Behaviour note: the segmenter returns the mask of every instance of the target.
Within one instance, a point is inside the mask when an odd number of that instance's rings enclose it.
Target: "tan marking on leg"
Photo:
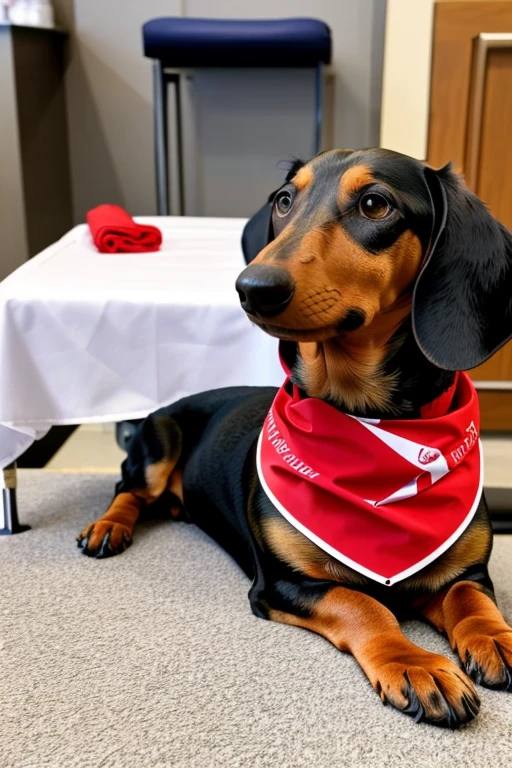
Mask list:
[[[182,486],[183,473],[182,469],[176,469],[172,472],[169,483],[168,490],[179,498],[183,505],[183,484]]]
[[[160,497],[164,491],[168,488],[170,477],[176,465],[176,460],[163,459],[145,468],[145,476],[147,487],[146,489],[152,499],[156,499]]]
[[[182,469],[175,469],[172,473],[169,482],[168,490],[180,501],[178,502],[173,502],[170,510],[171,516],[175,519],[183,519],[184,515],[184,509],[183,486],[182,482],[183,474]]]
[[[483,590],[481,586],[471,581],[460,581],[434,597],[429,603],[420,609],[424,616],[440,631],[446,633],[451,644],[469,673],[475,676],[478,682],[491,687],[505,687],[512,690],[512,629],[506,622],[495,603]]]
[[[310,617],[302,617],[271,609],[269,617],[275,621],[305,628],[324,636],[340,650],[352,653],[383,701],[387,701],[400,710],[409,709],[408,713],[422,715],[429,722],[459,725],[472,719],[478,711],[480,703],[473,684],[454,663],[440,655],[429,652],[415,645],[404,636],[396,619],[389,610],[372,598],[359,592],[341,587],[334,587],[314,607]]]
[[[133,494],[134,493],[127,492],[118,494],[113,501],[106,513],[100,519],[121,523],[133,529],[141,510],[144,505],[144,501]]]

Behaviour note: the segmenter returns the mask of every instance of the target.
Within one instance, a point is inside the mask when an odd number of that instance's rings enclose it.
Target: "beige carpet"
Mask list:
[[[33,525],[31,532],[0,540],[0,768],[37,768],[181,766],[185,767],[324,768],[354,766],[434,768],[498,768],[512,765],[512,695],[482,690],[482,709],[477,721],[457,733],[418,724],[382,704],[351,657],[340,654],[324,640],[305,631],[259,620],[251,615],[246,595],[250,584],[230,559],[198,530],[185,524],[157,523],[140,528],[133,547],[118,558],[97,562],[81,555],[73,540],[80,527],[100,514],[111,498],[114,477],[106,475],[78,475],[20,471],[19,502],[23,520]],[[504,615],[512,621],[512,537],[498,537],[491,567]],[[415,641],[434,651],[449,653],[446,642],[425,626],[410,622],[405,631]]]

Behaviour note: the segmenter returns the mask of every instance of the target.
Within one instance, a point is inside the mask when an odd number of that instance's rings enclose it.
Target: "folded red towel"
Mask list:
[[[99,251],[104,253],[127,252],[141,252],[158,250],[162,242],[162,235],[159,229],[152,225],[136,223],[124,209],[116,205],[103,204],[87,212],[87,221],[95,244]]]

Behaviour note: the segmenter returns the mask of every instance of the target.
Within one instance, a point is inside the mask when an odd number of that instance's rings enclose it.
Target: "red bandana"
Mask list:
[[[268,498],[291,524],[330,555],[364,575],[386,585],[391,585],[417,572],[436,559],[459,538],[474,516],[481,496],[483,478],[479,429],[479,411],[476,391],[468,376],[460,372],[451,389],[424,410],[424,418],[412,420],[385,420],[356,418],[342,413],[320,399],[300,398],[300,394],[288,379],[278,392],[266,419],[258,444],[258,475]]]

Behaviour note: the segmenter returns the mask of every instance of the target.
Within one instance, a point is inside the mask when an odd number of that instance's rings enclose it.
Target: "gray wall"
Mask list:
[[[2,230],[2,240],[0,252],[0,281],[27,258],[28,247],[22,183],[22,172],[21,149],[18,127],[14,65],[13,40],[6,27],[0,29],[0,156],[0,223]]]
[[[150,214],[155,212],[152,123],[151,63],[142,56],[141,28],[143,21],[157,16],[174,15],[237,18],[271,18],[291,16],[312,16],[325,20],[332,28],[334,45],[334,146],[359,147],[379,144],[380,91],[386,0],[265,0],[254,3],[243,0],[147,0],[138,3],[115,0],[54,0],[58,19],[72,30],[67,81],[74,215],[76,222],[83,221],[86,209],[105,201],[121,204],[133,213]],[[313,81],[308,72],[292,71],[202,71],[187,83],[187,190],[188,212],[203,215],[247,215],[260,205],[264,196],[283,176],[278,160],[312,155]]]
[[[2,247],[0,251],[0,281],[30,256],[35,255],[64,234],[72,224],[70,173],[68,158],[68,138],[63,59],[64,36],[52,31],[5,25],[0,25],[0,230],[2,234]]]

